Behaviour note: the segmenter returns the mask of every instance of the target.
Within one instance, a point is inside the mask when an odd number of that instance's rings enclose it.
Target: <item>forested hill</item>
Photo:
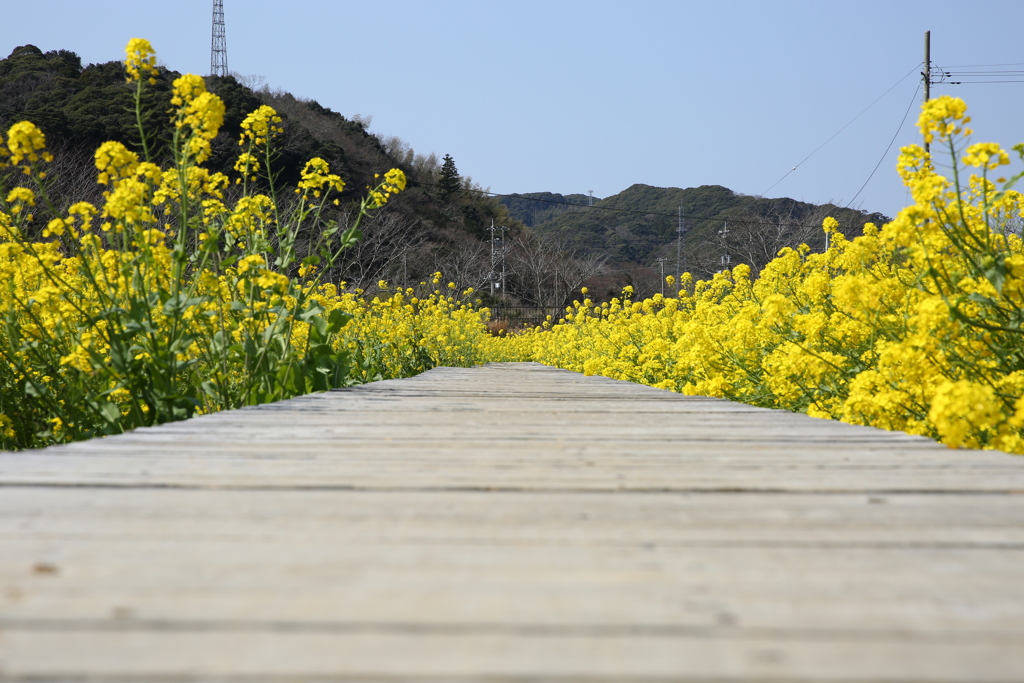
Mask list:
[[[382,139],[367,131],[363,121],[349,119],[311,100],[299,99],[288,93],[267,88],[253,90],[232,77],[207,77],[207,87],[226,103],[226,116],[219,136],[213,141],[214,155],[205,165],[230,175],[239,148],[237,142],[243,117],[263,104],[272,105],[283,118],[284,134],[275,141],[275,169],[282,187],[295,184],[307,159],[322,157],[347,182],[342,213],[374,183],[374,175],[395,167],[403,168],[410,180],[409,188],[395,198],[379,216],[387,219],[390,245],[380,245],[379,258],[392,261],[391,276],[396,257],[410,278],[445,268],[447,256],[465,253],[467,239],[474,244],[488,238],[491,221],[522,228],[499,202],[471,189],[476,187],[469,178],[460,177],[453,162],[449,169],[455,175],[444,180],[440,161],[433,155],[419,155],[398,138]],[[0,61],[0,132],[4,132],[15,122],[26,119],[41,127],[56,158],[51,169],[53,197],[62,208],[77,200],[102,201],[91,156],[98,145],[112,139],[140,151],[139,136],[136,125],[133,88],[127,84],[122,62],[83,65],[78,54],[67,50],[43,51],[25,44]],[[155,85],[147,85],[141,109],[148,132],[155,133],[154,161],[166,163],[172,130],[169,117],[172,82],[181,74],[161,67]],[[368,270],[382,276],[388,274],[383,266]]]
[[[16,48],[9,57],[0,62],[0,125],[5,129],[17,120],[27,119],[41,127],[54,151],[70,145],[91,150],[107,140],[115,140],[137,149],[139,140],[136,127],[133,89],[126,83],[123,63],[113,62],[83,66],[77,54],[63,49],[44,53],[32,45]],[[207,86],[225,102],[226,112],[221,136],[215,141],[211,170],[229,171],[237,154],[237,138],[243,118],[270,98],[287,101],[281,113],[290,120],[280,144],[282,181],[288,183],[297,179],[302,163],[312,156],[322,156],[355,188],[361,189],[383,167],[394,162],[382,148],[379,140],[365,131],[362,126],[318,105],[315,101],[300,102],[282,93],[256,93],[230,77],[207,77]],[[171,130],[169,119],[171,84],[179,72],[162,70],[155,84],[147,87],[143,103],[144,119],[149,129],[159,131],[154,152],[157,157],[165,156]]]
[[[351,217],[353,205],[378,174],[396,166],[407,172],[409,187],[364,225],[363,238],[334,276],[354,287],[373,287],[378,280],[409,283],[440,270],[461,286],[496,289],[489,229],[492,223],[510,228],[502,253],[507,255],[509,279],[501,288],[504,298],[549,305],[554,291],[563,299],[596,273],[628,273],[633,263],[650,269],[659,257],[675,263],[677,214],[681,202],[687,226],[682,252],[682,267],[701,277],[741,261],[760,268],[782,248],[805,242],[818,249],[822,243],[821,219],[831,214],[849,236],[858,234],[865,221],[883,222],[885,217],[827,205],[817,206],[788,199],[767,199],[740,195],[718,185],[684,189],[636,185],[603,200],[580,194],[535,193],[492,199],[468,178],[459,175],[453,159],[417,154],[399,138],[381,138],[369,132],[363,120],[349,119],[315,102],[265,87],[255,91],[231,77],[206,77],[206,86],[226,103],[225,123],[213,144],[214,155],[205,165],[232,176],[240,125],[247,114],[265,103],[282,115],[284,132],[275,142],[279,190],[295,183],[307,159],[321,156],[347,183],[344,200],[331,217],[341,222]],[[80,200],[102,203],[102,187],[97,184],[92,152],[104,141],[114,140],[140,151],[133,94],[121,62],[83,65],[75,52],[60,50],[45,52],[25,44],[0,61],[0,133],[19,120],[29,120],[41,127],[56,158],[49,168],[50,196],[59,212]],[[169,158],[171,89],[178,72],[161,67],[155,85],[147,85],[141,108],[156,162],[166,164]],[[46,226],[48,210],[40,205],[35,212],[35,226]],[[552,272],[534,272],[539,262]]]
[[[508,207],[510,214],[524,224],[531,227],[545,223],[578,205],[585,206],[590,203],[591,197],[581,194],[564,195],[550,192],[536,192],[538,193],[513,194],[501,198],[501,203]]]
[[[550,204],[563,196],[552,193],[533,193],[502,198],[512,215],[529,224],[540,234],[562,236],[593,252],[608,253],[611,262],[649,264],[659,257],[675,256],[679,208],[684,216],[684,247],[688,255],[690,268],[702,272],[711,271],[722,265],[722,256],[728,255],[730,263],[747,262],[759,266],[784,246],[795,246],[803,241],[816,248],[823,247],[824,237],[821,224],[826,215],[834,217],[848,236],[859,234],[866,222],[884,223],[887,217],[832,205],[816,205],[785,198],[769,199],[738,194],[723,186],[709,185],[692,188],[663,188],[636,184],[618,194],[594,201],[593,207],[586,206],[588,198],[583,195],[571,195],[561,200],[582,206]]]

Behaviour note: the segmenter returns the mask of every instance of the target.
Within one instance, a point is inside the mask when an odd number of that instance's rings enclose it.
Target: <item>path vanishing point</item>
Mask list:
[[[153,683],[226,681],[238,683],[632,681],[1024,681],[1024,458],[999,453],[949,450],[925,439],[582,375],[533,364],[495,364],[473,369],[439,368],[410,379],[380,382],[39,451],[0,454],[0,681]]]

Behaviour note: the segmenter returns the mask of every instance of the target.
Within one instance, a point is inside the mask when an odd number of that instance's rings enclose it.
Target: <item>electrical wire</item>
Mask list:
[[[583,204],[529,197],[518,194],[503,194],[469,188],[459,188],[463,192],[471,192],[493,197],[517,199],[559,205],[649,216],[677,218],[678,214],[672,214]],[[923,63],[918,63],[912,69],[831,136],[793,167],[762,193],[762,197],[786,178],[852,124],[917,70]],[[944,78],[989,78],[1001,75],[1024,75],[1024,70],[1013,71],[969,72],[946,72],[945,68],[954,69],[984,68],[1002,66],[1024,66],[1024,62],[978,65],[953,65],[943,68]],[[864,190],[884,160],[903,127],[920,89],[919,84],[895,134],[867,179],[845,208],[853,210],[851,205]],[[760,224],[762,221],[753,221],[717,214],[712,216],[684,215],[684,217],[693,220],[728,220],[741,224]],[[1023,80],[943,81],[946,85],[1011,83],[1024,83]],[[427,187],[439,187],[439,185],[410,179],[409,184]],[[793,227],[818,227],[814,226],[794,224]]]
[[[899,85],[918,69],[923,63],[918,63],[904,76],[895,83],[852,119],[824,142],[793,167],[761,194],[765,195],[815,154],[837,136],[858,119],[891,91]]]
[[[805,157],[801,162],[783,174],[781,178],[772,183],[761,195],[763,197],[769,193],[773,187],[784,180],[792,173],[802,166],[806,161],[818,153],[819,149],[832,141],[838,135],[848,128],[868,110],[878,103],[878,101],[887,95],[898,85],[904,81],[913,73],[921,67],[922,62],[918,62],[904,77],[892,84],[891,87],[880,95],[864,108],[858,115],[854,117],[844,126],[838,130],[826,140],[817,146],[813,152]]]
[[[1020,75],[1024,74],[1024,70],[1007,70],[985,71],[964,71],[960,72],[956,71],[945,71],[940,69],[942,73],[948,76],[961,76],[965,75],[984,76],[1016,75]]]
[[[946,68],[983,68],[1001,66],[1020,66],[1024,65],[1024,61],[1020,63],[1011,63],[993,64],[971,65],[951,65]]]
[[[677,218],[678,214],[673,214],[591,205],[529,197],[518,194],[504,194],[468,188],[459,188],[464,192],[472,192],[494,197],[518,199],[544,203],[633,214]],[[833,139],[870,109],[920,67],[919,63],[834,134],[768,188],[762,195],[766,194]],[[685,218],[693,220],[711,220],[726,219],[741,224],[760,224],[761,221],[745,220],[719,214],[711,216],[690,215],[686,214]],[[877,170],[881,163],[881,159],[865,183],[854,197],[856,199]],[[410,184],[428,187],[440,187],[436,184],[409,180]],[[793,227],[801,227],[810,228],[815,226],[794,224]],[[909,113],[909,107],[904,116],[903,123]],[[886,153],[891,149],[891,141]]]
[[[956,67],[942,67],[937,69],[940,80],[935,82],[949,85],[1017,83],[1024,82],[1024,70],[980,70],[982,65],[975,67],[958,67],[961,68],[970,68],[974,70],[963,71],[945,70],[958,68]]]
[[[906,111],[897,130],[886,149],[867,179],[847,205],[849,208],[866,187],[888,154],[892,146],[902,129],[913,106],[917,99],[917,95],[920,91],[922,85],[919,83],[914,93]]]

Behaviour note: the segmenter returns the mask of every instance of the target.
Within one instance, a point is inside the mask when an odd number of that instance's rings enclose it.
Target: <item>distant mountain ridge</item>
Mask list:
[[[558,193],[546,192],[533,192],[535,193],[514,194],[501,198],[501,203],[508,207],[510,214],[527,226],[532,227],[548,222],[567,211],[574,210],[576,206],[587,206],[592,199],[596,201],[600,198],[593,198],[587,195],[579,194],[562,195]]]
[[[763,241],[772,233],[780,248],[805,242],[815,249],[825,246],[821,222],[828,215],[840,222],[840,230],[849,236],[860,234],[866,222],[884,223],[890,220],[886,216],[828,204],[817,205],[786,198],[765,198],[739,194],[721,185],[706,185],[694,188],[666,188],[635,184],[620,193],[594,201],[593,207],[586,206],[590,198],[585,195],[563,195],[545,192],[522,194],[501,198],[509,213],[542,235],[556,235],[570,239],[587,250],[607,253],[611,262],[651,265],[657,258],[675,254],[680,205],[684,220],[683,247],[694,259],[710,263],[691,264],[691,268],[701,271],[696,265],[714,266],[712,262],[727,254],[733,264],[742,249],[736,240],[754,238]],[[772,244],[765,244],[762,249],[773,255],[777,251]],[[796,240],[794,244],[781,243]]]

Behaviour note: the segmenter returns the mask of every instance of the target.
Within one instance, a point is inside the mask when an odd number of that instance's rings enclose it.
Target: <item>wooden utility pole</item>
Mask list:
[[[927,103],[930,98],[931,72],[930,47],[930,31],[926,31],[924,35],[924,69],[922,73],[923,79],[924,102]],[[926,153],[930,152],[930,144],[925,139],[924,148]]]
[[[508,251],[506,244],[506,234],[509,229],[505,226],[495,226],[492,218],[490,227],[491,237],[491,268],[489,276],[490,284],[490,292],[492,296],[496,288],[495,285],[497,279],[497,286],[503,298],[505,294],[505,277],[506,273],[505,264],[505,257]],[[496,231],[500,231],[501,236],[498,240],[500,246],[497,252],[495,248],[495,235]],[[501,261],[501,271],[499,277],[496,267],[498,257]]]
[[[677,236],[677,254],[676,263],[677,291],[682,288],[682,268],[683,266],[681,258],[682,250],[682,241],[684,230],[685,232],[682,200],[680,201],[678,213]]]

